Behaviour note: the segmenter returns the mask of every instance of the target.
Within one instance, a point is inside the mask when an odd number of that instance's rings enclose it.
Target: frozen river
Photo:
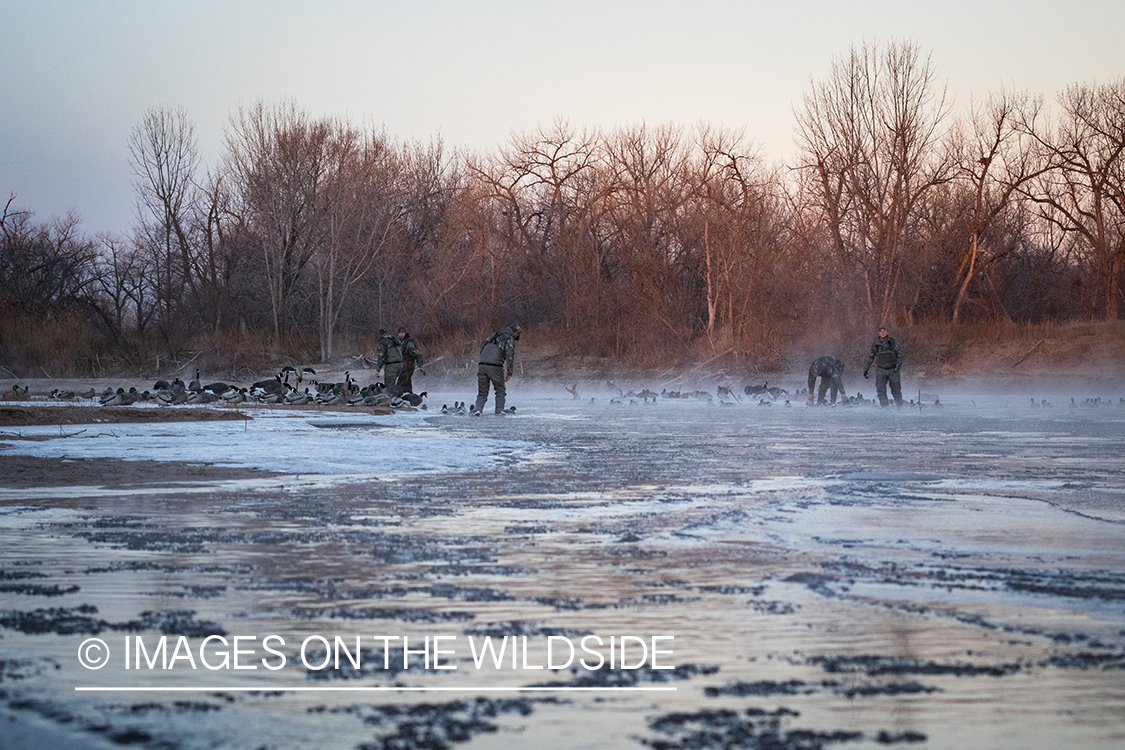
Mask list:
[[[62,458],[218,461],[276,472],[267,478],[135,486],[0,489],[0,687],[7,713],[27,727],[92,746],[164,748],[499,748],[503,747],[624,748],[1119,748],[1125,745],[1125,404],[1032,406],[1031,395],[942,395],[943,406],[905,409],[760,406],[750,399],[725,407],[688,399],[635,404],[522,393],[512,388],[516,415],[478,418],[439,415],[440,404],[471,397],[467,392],[435,395],[428,412],[381,417],[248,410],[253,421],[104,425],[70,437],[6,442],[3,452]],[[60,434],[55,428],[22,428],[22,437]],[[22,746],[13,734],[0,747]]]

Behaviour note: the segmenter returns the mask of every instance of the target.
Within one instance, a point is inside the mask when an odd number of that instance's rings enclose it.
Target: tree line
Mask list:
[[[712,350],[763,358],[786,340],[811,330],[927,321],[1119,319],[1125,254],[1125,77],[1105,84],[1073,84],[1048,109],[1041,95],[1001,90],[955,114],[928,56],[914,43],[856,46],[834,60],[828,76],[811,82],[796,110],[797,157],[791,164],[772,164],[743,132],[708,125],[579,129],[563,119],[513,137],[493,153],[469,153],[432,142],[400,141],[381,128],[314,116],[294,103],[258,102],[231,115],[219,164],[203,165],[192,120],[183,109],[154,106],[128,136],[138,216],[131,236],[84,236],[74,215],[41,223],[9,200],[0,219],[0,356],[17,365],[69,357],[80,370],[104,355],[128,362],[163,351],[172,356],[208,336],[243,335],[280,349],[295,339],[315,340],[322,361],[346,347],[371,345],[378,329],[404,324],[430,341],[476,341],[495,328],[517,320],[571,354],[642,361],[707,342]]]

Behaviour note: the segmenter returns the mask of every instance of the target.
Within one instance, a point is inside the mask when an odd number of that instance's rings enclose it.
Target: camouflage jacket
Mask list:
[[[815,360],[812,364],[809,371],[809,378],[823,377],[832,380],[838,380],[842,377],[843,369],[843,363],[836,358],[829,356],[824,356]]]
[[[419,351],[415,340],[408,333],[405,338],[401,341],[401,355],[404,361],[413,360],[414,366],[420,369],[424,367],[423,359]]]
[[[904,353],[899,343],[891,336],[884,339],[875,339],[865,363],[865,372],[869,369],[873,362],[880,368],[897,370],[901,369],[904,359]]]
[[[514,361],[516,342],[510,327],[492,334],[482,347],[479,358],[479,363],[496,366],[504,366],[506,374],[509,378],[514,373]]]
[[[403,362],[402,347],[397,337],[387,333],[380,337],[377,347],[378,349],[378,357],[376,366],[376,370],[382,370],[385,364],[399,364]]]

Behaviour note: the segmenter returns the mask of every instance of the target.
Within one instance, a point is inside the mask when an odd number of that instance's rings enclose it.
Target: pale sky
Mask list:
[[[440,134],[448,145],[490,152],[517,133],[563,117],[578,127],[701,122],[744,130],[770,160],[787,161],[793,152],[794,112],[813,79],[821,79],[852,44],[906,39],[921,44],[960,112],[969,101],[1004,87],[1042,93],[1050,101],[1070,83],[1103,83],[1125,75],[1125,1],[1079,0],[1065,4],[1040,0],[984,0],[824,2],[811,0],[655,2],[518,1],[212,2],[6,0],[0,16],[0,202],[16,192],[15,206],[34,210],[42,221],[74,209],[85,231],[128,233],[135,214],[126,138],[148,108],[159,105],[182,106],[195,124],[205,166],[217,165],[229,116],[241,105],[290,99],[312,113],[381,124],[395,137],[423,140]]]

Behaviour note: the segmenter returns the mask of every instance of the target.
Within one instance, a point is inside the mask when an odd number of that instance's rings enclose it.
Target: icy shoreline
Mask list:
[[[1028,396],[942,395],[942,408],[894,409],[707,403],[701,400],[616,404],[514,390],[515,416],[441,416],[439,402],[463,399],[460,392],[437,397],[430,410],[387,418],[362,415],[273,416],[242,423],[115,425],[115,435],[11,443],[11,450],[85,454],[213,460],[212,448],[256,468],[308,466],[321,473],[253,483],[206,481],[193,488],[150,485],[77,496],[47,489],[0,497],[6,543],[0,557],[0,641],[8,709],[93,741],[120,736],[143,746],[444,746],[720,746],[749,739],[782,748],[914,745],[943,748],[1114,747],[1125,730],[1118,708],[1125,702],[1125,458],[1125,406],[1032,406]],[[453,658],[459,670],[384,670],[381,658],[341,671],[225,672],[85,670],[74,659],[80,642],[97,636],[118,650],[124,637],[200,639],[219,630],[228,636],[284,635],[290,665],[298,663],[295,644],[310,636],[408,636],[413,649],[427,636],[521,638],[673,635],[675,672],[664,682],[657,671],[475,670],[465,653]],[[675,687],[663,693],[581,693],[569,688]],[[554,694],[501,695],[489,690],[553,685]],[[117,694],[75,693],[74,686],[141,687]],[[300,686],[380,689],[369,693],[300,692]],[[210,688],[187,694],[144,692],[146,688]],[[395,692],[395,686],[455,692]]]

